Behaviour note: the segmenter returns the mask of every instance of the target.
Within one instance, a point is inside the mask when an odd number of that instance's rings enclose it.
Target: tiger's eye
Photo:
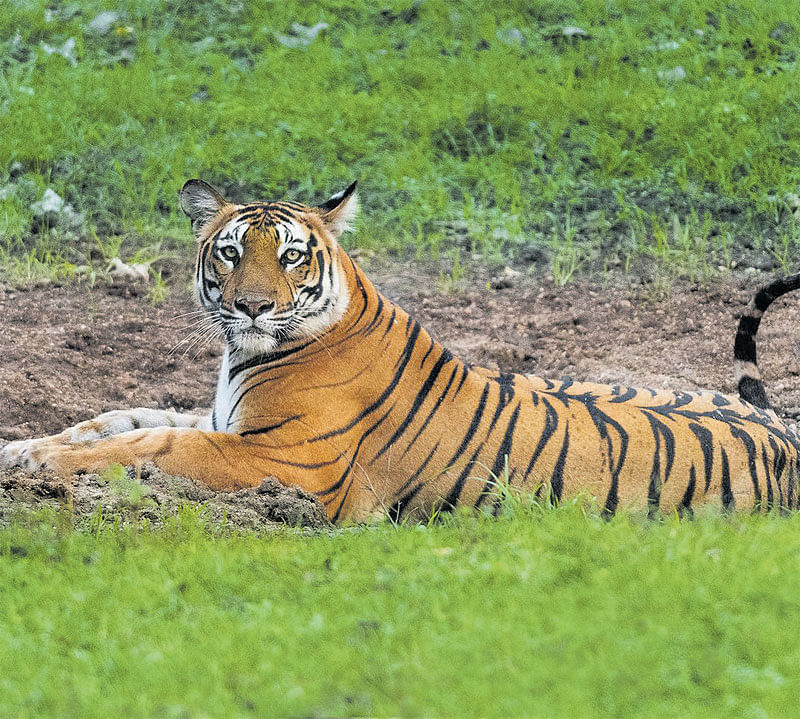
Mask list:
[[[238,252],[235,247],[231,246],[226,246],[219,249],[220,256],[224,259],[231,261],[235,261],[238,257]]]
[[[289,249],[283,256],[284,262],[289,264],[293,263],[297,261],[302,257],[302,253],[298,250],[294,249]]]

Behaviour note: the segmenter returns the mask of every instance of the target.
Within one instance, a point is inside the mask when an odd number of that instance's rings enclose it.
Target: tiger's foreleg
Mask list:
[[[210,428],[210,421],[208,417],[192,414],[184,414],[172,411],[147,408],[135,408],[128,410],[116,410],[104,413],[90,420],[85,421],[65,430],[58,436],[68,443],[82,442],[106,438],[115,435],[143,428],[168,427],[179,427]]]
[[[28,453],[36,447],[55,444],[70,444],[98,440],[143,428],[166,427],[185,427],[210,428],[210,419],[201,415],[183,414],[172,411],[144,408],[110,411],[66,429],[55,435],[12,442],[6,446],[0,454],[0,466],[22,464],[16,459]]]
[[[137,466],[152,461],[166,473],[193,478],[206,484],[214,490],[229,490],[258,486],[263,478],[280,471],[280,464],[270,457],[270,451],[251,439],[237,435],[203,430],[190,427],[158,427],[138,429],[104,439],[68,444],[58,441],[58,437],[8,444],[0,453],[0,464],[21,466],[30,471],[45,467],[65,477],[82,472],[95,472],[115,463]]]

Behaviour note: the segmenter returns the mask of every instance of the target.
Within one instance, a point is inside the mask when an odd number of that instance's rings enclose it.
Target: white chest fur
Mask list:
[[[216,391],[214,406],[212,414],[212,423],[215,430],[224,432],[231,431],[230,428],[231,419],[230,415],[234,402],[234,396],[238,387],[238,381],[230,382],[229,378],[230,360],[228,351],[226,350],[221,363]]]

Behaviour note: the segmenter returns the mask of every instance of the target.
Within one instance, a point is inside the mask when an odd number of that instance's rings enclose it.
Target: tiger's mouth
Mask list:
[[[228,324],[225,331],[227,341],[232,350],[249,355],[263,354],[271,352],[285,343],[295,338],[297,325],[297,318],[290,320],[284,321],[254,322],[248,326],[243,326],[239,323],[235,322]]]

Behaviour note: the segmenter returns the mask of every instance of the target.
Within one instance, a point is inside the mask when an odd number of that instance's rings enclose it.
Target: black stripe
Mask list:
[[[551,492],[550,491],[551,500],[555,503],[560,503],[563,494],[564,476],[564,471],[569,445],[569,423],[566,423],[565,430],[564,441],[555,465],[553,471],[550,484]]]
[[[614,516],[619,503],[618,490],[618,477],[614,475],[611,482],[601,515],[607,520]]]
[[[675,457],[675,444],[674,435],[671,429],[658,419],[648,412],[644,412],[650,424],[656,443],[656,452],[660,452],[660,438],[664,438],[664,448],[666,456],[666,461],[663,476],[663,484],[668,481],[671,473]]]
[[[243,400],[246,395],[263,385],[283,378],[286,374],[281,374],[276,376],[263,379],[248,386],[242,391],[229,409],[226,421],[226,430],[231,426],[235,412]]]
[[[648,516],[652,519],[659,508],[662,487],[660,461],[660,452],[661,434],[653,425],[653,417],[647,416],[650,421],[655,444],[649,487],[648,488]]]
[[[457,396],[464,384],[469,374],[469,368],[465,363],[462,367],[462,375],[460,379],[459,383],[454,393],[454,397]]]
[[[785,467],[786,459],[785,453],[775,440],[771,434],[768,439],[772,453],[772,472],[779,494],[779,506],[782,508],[786,507],[784,491],[781,481],[784,467]]]
[[[451,466],[463,454],[477,430],[486,408],[486,404],[489,392],[489,386],[487,382],[480,398],[476,409],[467,431],[462,440],[458,448],[445,466]]]
[[[363,329],[361,333],[366,334],[372,331],[381,321],[383,313],[384,301],[382,296],[378,293],[376,310],[371,320]]]
[[[463,454],[477,430],[481,419],[485,411],[487,398],[489,393],[489,386],[487,382],[468,430],[459,447],[445,466],[450,467]],[[444,498],[443,510],[449,511],[456,507],[471,467],[482,448],[484,443],[480,443],[473,453],[445,499]],[[490,426],[487,434],[492,431]]]
[[[480,506],[491,491],[492,487],[492,482],[496,482],[505,466],[506,462],[510,459],[513,443],[513,436],[522,403],[518,403],[509,419],[505,432],[491,469],[490,474],[474,505],[477,510]],[[509,476],[507,481],[511,482],[511,477]]]
[[[720,447],[721,457],[721,498],[722,506],[725,511],[732,511],[735,507],[734,499],[731,488],[731,483],[730,472],[727,454],[724,448]]]
[[[353,452],[347,466],[341,476],[333,483],[326,488],[315,493],[319,497],[323,497],[333,493],[339,489],[344,483],[351,472],[356,462],[356,459],[363,443],[386,419],[393,410],[394,406],[393,404],[374,424],[365,431],[359,439]],[[343,501],[339,508],[341,508]]]
[[[542,403],[545,407],[545,419],[544,426],[536,446],[523,476],[523,481],[526,480],[547,443],[554,433],[558,425],[558,412],[550,403],[546,398],[542,397]]]
[[[713,470],[713,433],[709,430],[701,425],[691,422],[688,426],[697,439],[699,443],[704,459],[704,474],[705,480],[704,493],[708,491],[711,482]]]
[[[514,398],[515,394],[514,383],[514,376],[510,374],[502,374],[492,379],[499,385],[499,391],[498,404],[490,425],[489,432],[493,428],[502,412]]]
[[[761,509],[762,496],[758,480],[756,465],[756,446],[754,441],[746,431],[732,425],[730,428],[731,435],[742,442],[745,448],[747,455],[749,472],[753,486],[754,498],[754,512]]]
[[[392,328],[396,317],[397,308],[393,305],[391,314],[388,320],[384,331],[381,339],[385,338]],[[408,321],[406,330],[408,333],[408,329],[411,323]]]
[[[388,510],[388,515],[393,522],[397,523],[410,502],[427,483],[424,479],[394,503]],[[411,484],[420,476],[433,457],[439,446],[438,441],[427,457],[412,475],[396,493],[399,494],[406,491]]]
[[[483,447],[483,443],[480,443],[474,451],[472,455],[465,465],[461,473],[456,480],[448,495],[443,499],[442,510],[448,512],[453,510],[457,505],[465,483],[477,457]]]
[[[423,487],[425,483],[420,483],[400,499],[390,506],[387,512],[389,518],[393,523],[398,524],[400,521],[404,512],[408,505]]]
[[[636,397],[638,391],[634,388],[627,388],[624,393],[608,401],[611,403],[621,403],[626,402]]]
[[[438,449],[441,441],[437,441],[426,458],[422,463],[401,487],[397,490],[396,494],[400,494],[406,490],[423,472],[431,460]]]
[[[377,461],[402,435],[413,421],[422,405],[430,394],[445,364],[451,360],[452,356],[449,351],[444,350],[426,378],[416,396],[409,412],[401,423],[392,435],[374,457],[371,463]]]
[[[265,426],[255,429],[246,430],[239,433],[240,436],[247,436],[251,435],[264,434],[279,428],[287,424],[300,418],[302,415],[293,415],[274,424]]]
[[[769,457],[766,445],[762,443],[761,447],[762,451],[761,455],[762,463],[764,468],[766,485],[767,487],[767,509],[770,510],[774,507],[774,494],[772,484],[772,474]]]
[[[423,356],[418,367],[422,368],[425,362],[434,348],[435,343],[432,337],[430,337],[430,344],[428,349]]]
[[[434,405],[431,409],[423,422],[403,452],[401,458],[405,456],[428,426],[429,422],[441,406],[452,385],[459,368],[459,364],[456,364],[444,389],[439,395]]]
[[[392,380],[379,397],[349,422],[343,426],[312,438],[308,442],[317,442],[326,440],[335,436],[339,436],[347,432],[383,405],[396,388],[404,373],[414,351],[421,326],[415,322],[414,327],[403,350],[395,364],[396,370]]]
[[[686,516],[693,517],[693,510],[691,506],[695,490],[696,482],[696,475],[694,463],[692,464],[690,470],[689,481],[678,509],[679,514],[681,517]]]
[[[256,367],[263,367],[260,371],[252,374],[251,378],[263,372],[274,368],[272,367],[264,367],[285,358],[290,356],[313,344],[315,340],[311,340],[295,346],[271,353],[267,355],[258,355],[246,361],[231,367],[229,371],[228,380],[230,384],[237,376],[243,372]]]

